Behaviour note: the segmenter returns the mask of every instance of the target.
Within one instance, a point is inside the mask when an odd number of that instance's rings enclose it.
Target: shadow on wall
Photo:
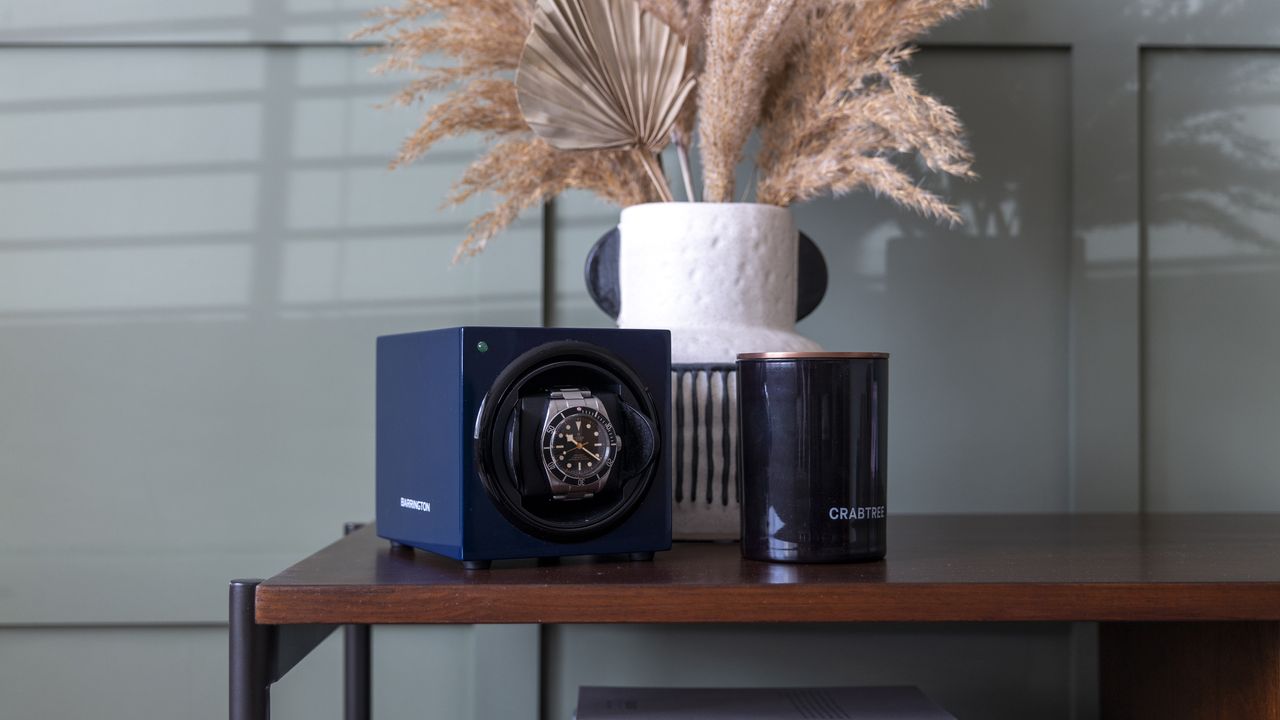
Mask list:
[[[1145,140],[1149,162],[1146,177],[1146,214],[1153,226],[1184,226],[1198,229],[1201,235],[1219,236],[1246,253],[1251,249],[1274,255],[1280,248],[1280,234],[1274,223],[1280,215],[1280,142],[1275,128],[1280,127],[1280,78],[1276,58],[1264,54],[1241,52],[1165,52],[1148,59],[1144,81],[1145,105],[1148,109]],[[1152,245],[1153,259],[1158,263],[1196,252],[1193,247],[1183,247],[1181,253],[1164,241]]]
[[[295,6],[307,4],[277,0],[240,0],[236,3],[213,0],[178,3],[154,2],[116,3],[77,2],[71,14],[65,5],[46,3],[23,3],[7,11],[5,24],[0,30],[0,42],[61,42],[69,39],[109,41],[134,40],[152,41],[219,40],[231,41],[297,39],[305,37],[327,40],[344,38],[359,24],[362,13],[370,8],[364,0],[334,0],[321,9],[300,9]],[[68,21],[69,13],[75,20]]]
[[[1274,53],[1245,51],[1157,52],[1147,58],[1144,81],[1147,247],[1148,472],[1150,476],[1149,505],[1152,510],[1256,511],[1280,509],[1280,489],[1273,481],[1280,469],[1273,430],[1280,421],[1280,198],[1280,61]]]
[[[0,472],[12,503],[0,503],[0,551],[48,555],[47,577],[73,549],[121,559],[120,577],[145,577],[167,555],[222,554],[260,555],[316,547],[346,520],[370,515],[372,500],[374,339],[378,334],[456,324],[538,324],[540,291],[539,221],[525,219],[493,253],[455,268],[449,262],[476,205],[445,215],[436,211],[447,188],[473,154],[471,145],[454,143],[429,162],[393,174],[386,167],[398,143],[418,121],[418,111],[376,109],[404,79],[371,78],[364,48],[335,45],[257,45],[245,39],[334,34],[329,13],[289,13],[280,0],[223,10],[219,3],[196,3],[209,17],[191,17],[191,4],[144,3],[148,17],[129,18],[130,8],[80,3],[86,24],[68,27],[49,3],[23,3],[23,16],[7,16],[4,36],[48,45],[0,48],[0,399]],[[191,589],[173,607],[225,607],[219,582]],[[96,44],[110,40],[158,39],[160,44]],[[68,36],[91,41],[67,47],[50,42]],[[227,44],[183,45],[193,35]],[[357,23],[363,4],[341,16]],[[98,617],[87,596],[84,617]]]
[[[373,61],[356,48],[158,47],[7,48],[0,80],[0,213],[0,323],[179,318],[224,319],[382,313],[449,317],[522,316],[537,321],[538,277],[526,271],[537,249],[537,222],[527,220],[513,232],[513,247],[455,268],[450,265],[451,254],[477,204],[443,216],[436,211],[450,184],[473,154],[471,148],[458,142],[422,165],[393,173],[385,168],[395,144],[416,120],[415,113],[377,110],[396,83],[366,77]]]

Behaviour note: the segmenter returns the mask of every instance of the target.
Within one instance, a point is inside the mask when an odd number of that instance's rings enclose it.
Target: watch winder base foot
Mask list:
[[[492,564],[492,560],[462,560],[463,568],[469,571],[476,570],[486,570],[491,568]]]
[[[651,551],[645,552],[635,552],[627,554],[627,559],[633,562],[639,562],[654,561],[655,553]]]
[[[536,559],[536,564],[538,567],[557,566],[561,564],[561,557],[541,557]]]
[[[388,542],[392,551],[405,552],[414,552],[414,548],[412,546],[403,544],[393,540]]]

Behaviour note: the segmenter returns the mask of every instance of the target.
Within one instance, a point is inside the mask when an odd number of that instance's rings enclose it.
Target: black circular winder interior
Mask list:
[[[476,467],[486,491],[506,518],[523,530],[539,538],[565,542],[580,541],[595,537],[622,522],[645,497],[655,478],[661,434],[660,421],[655,403],[634,371],[612,352],[584,342],[560,341],[539,346],[518,357],[499,375],[483,400],[477,421],[475,440]],[[541,437],[551,392],[567,388],[587,389],[602,403],[617,433],[618,447],[613,467],[602,491],[585,498],[556,497],[551,491],[540,456]]]

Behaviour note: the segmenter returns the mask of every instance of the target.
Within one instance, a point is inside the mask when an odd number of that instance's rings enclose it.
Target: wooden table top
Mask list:
[[[1280,515],[1042,515],[892,516],[889,523],[887,560],[873,564],[787,565],[742,560],[737,544],[680,543],[651,562],[616,562],[577,558],[541,568],[531,561],[497,562],[492,570],[468,572],[459,563],[420,551],[394,550],[368,525],[262,583],[256,591],[257,621],[264,623],[693,623],[749,622],[1112,621],[1280,620]]]

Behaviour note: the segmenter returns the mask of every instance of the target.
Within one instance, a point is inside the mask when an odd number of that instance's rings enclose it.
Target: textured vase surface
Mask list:
[[[732,367],[739,352],[817,351],[821,346],[795,332],[798,270],[798,233],[791,211],[776,206],[739,203],[654,203],[623,209],[620,223],[619,270],[620,307],[617,325],[623,328],[666,328],[672,332],[673,398],[675,421],[673,530],[678,539],[729,539],[740,535],[739,500],[736,478],[736,379]]]

